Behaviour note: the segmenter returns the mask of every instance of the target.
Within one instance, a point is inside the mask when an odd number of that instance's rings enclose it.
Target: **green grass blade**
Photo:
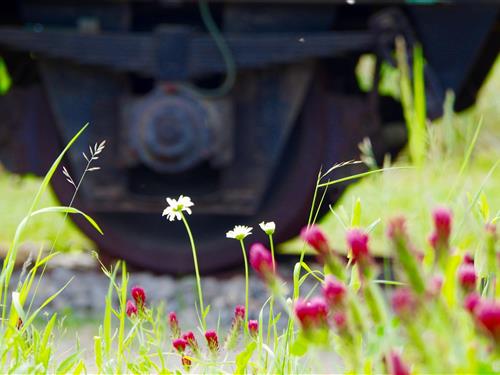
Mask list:
[[[391,167],[389,168],[383,168],[369,171],[349,176],[335,180],[330,181],[325,183],[321,183],[316,186],[320,187],[324,187],[355,179],[356,179],[370,175],[388,171],[406,169],[413,169],[413,167]]]

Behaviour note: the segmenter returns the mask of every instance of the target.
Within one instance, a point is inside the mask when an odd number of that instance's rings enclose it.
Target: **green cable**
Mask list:
[[[236,78],[236,65],[230,49],[221,32],[213,19],[208,3],[204,0],[199,0],[198,3],[201,17],[208,32],[213,39],[224,61],[226,68],[226,75],[224,80],[217,88],[209,89],[191,86],[192,89],[200,94],[200,95],[208,97],[221,97],[226,95],[233,88]]]

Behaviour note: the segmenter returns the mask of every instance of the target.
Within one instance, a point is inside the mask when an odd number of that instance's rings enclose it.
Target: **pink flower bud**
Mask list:
[[[470,313],[474,313],[474,312],[481,302],[481,298],[479,294],[476,292],[472,292],[465,297],[464,302],[464,308],[470,312]]]
[[[437,233],[441,236],[445,237],[449,237],[451,232],[452,218],[452,212],[448,208],[442,207],[437,207],[433,213],[433,217],[435,229]]]
[[[209,330],[205,332],[205,336],[209,350],[213,353],[216,353],[219,349],[219,345],[218,338],[217,334],[215,330]]]
[[[472,255],[468,252],[464,254],[463,263],[465,264],[469,264],[474,265],[474,259]]]
[[[267,280],[273,276],[274,274],[273,259],[270,251],[261,244],[259,243],[254,243],[250,248],[249,257],[249,261],[251,266],[263,279]]]
[[[321,255],[325,255],[329,253],[329,245],[326,237],[319,227],[315,225],[311,225],[302,229],[300,234],[301,238],[313,248]]]
[[[176,313],[174,312],[170,312],[169,315],[169,325],[171,332],[172,337],[177,338],[181,337],[180,336],[180,329],[179,324]]]
[[[138,311],[136,306],[132,300],[128,300],[126,304],[126,313],[128,317],[131,317],[137,314],[137,310]]]
[[[245,307],[241,305],[237,305],[235,308],[234,314],[234,318],[237,320],[243,320],[245,317]]]
[[[449,238],[451,233],[452,219],[452,214],[450,210],[444,207],[437,207],[433,212],[434,232],[430,235],[429,240],[431,246],[435,249],[443,248],[444,247],[448,247]]]
[[[369,237],[366,233],[359,229],[352,229],[347,232],[346,237],[347,243],[352,252],[353,259],[354,263],[362,261],[368,258],[369,254],[368,243]]]
[[[308,301],[300,299],[296,301],[295,308],[295,314],[299,321],[303,329],[306,330],[325,327],[327,324],[327,304],[321,297],[316,297]]]
[[[387,359],[387,364],[389,372],[390,375],[410,375],[410,370],[406,364],[403,361],[400,355],[400,354],[395,351],[391,351],[387,356],[386,361]]]
[[[474,265],[470,264],[462,264],[458,269],[458,275],[459,281],[462,287],[466,290],[472,290],[475,288],[476,284],[477,277]]]
[[[187,341],[182,338],[176,338],[178,339],[174,339],[172,343],[173,347],[180,353],[183,353],[185,350],[187,345]]]
[[[439,295],[441,291],[443,284],[443,277],[440,275],[435,275],[430,278],[427,288],[427,292],[428,296],[433,297],[435,297]]]
[[[327,275],[324,282],[322,291],[325,299],[327,303],[331,308],[336,307],[342,304],[345,299],[347,291],[345,284],[333,276],[331,275]]]
[[[196,352],[198,351],[199,347],[194,334],[192,331],[189,331],[182,335],[182,337],[191,348]]]
[[[478,305],[474,311],[477,320],[484,329],[492,335],[495,340],[500,340],[500,303],[496,301],[490,300],[485,300]]]
[[[391,240],[395,240],[399,238],[405,238],[406,236],[406,219],[402,216],[397,216],[390,220],[388,224],[387,231],[387,235]]]
[[[258,321],[256,320],[249,320],[248,323],[248,330],[251,336],[255,338],[258,334]]]
[[[131,291],[131,294],[135,302],[139,309],[141,309],[144,307],[146,300],[146,295],[144,289],[138,286],[134,286]]]
[[[439,240],[437,232],[433,232],[429,235],[428,240],[428,241],[432,248],[436,249],[438,246],[438,240]]]
[[[491,237],[496,237],[497,231],[496,225],[493,223],[490,222],[485,225],[485,229],[488,235],[493,236]]]
[[[335,325],[339,331],[343,331],[346,328],[347,324],[347,317],[345,313],[343,312],[336,312],[333,316],[333,320]]]
[[[413,312],[417,306],[417,302],[415,296],[409,288],[401,287],[396,289],[393,293],[391,297],[391,303],[393,311],[399,316],[407,316]]]

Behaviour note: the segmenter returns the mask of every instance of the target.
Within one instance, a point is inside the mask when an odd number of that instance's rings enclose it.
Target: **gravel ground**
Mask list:
[[[41,280],[36,296],[34,306],[38,306],[51,295],[55,293],[70,280],[69,285],[44,309],[49,313],[56,312],[70,314],[79,318],[90,319],[101,319],[105,306],[105,297],[108,289],[109,281],[90,255],[82,254],[75,255],[67,254],[61,254],[56,257]],[[168,311],[175,311],[186,322],[196,322],[196,313],[194,309],[194,304],[197,299],[195,278],[191,276],[176,278],[165,275],[156,275],[146,272],[132,272],[130,274],[129,287],[138,285],[144,288],[147,294],[148,304],[155,305],[163,303]],[[202,277],[202,286],[206,305],[211,305],[211,310],[207,322],[209,326],[216,326],[219,321],[222,327],[229,326],[233,315],[234,307],[239,304],[244,305],[245,299],[245,281],[243,273],[235,272],[228,274]],[[249,304],[250,318],[257,319],[259,312],[269,295],[265,286],[256,275],[251,275],[250,280],[250,299]],[[279,269],[279,273],[284,276],[291,277],[293,264],[284,262]],[[13,276],[13,286],[17,281],[22,271],[18,269]],[[309,290],[314,283],[310,282],[305,285],[305,290]]]

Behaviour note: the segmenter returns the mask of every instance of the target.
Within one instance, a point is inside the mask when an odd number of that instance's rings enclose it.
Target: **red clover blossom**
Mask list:
[[[302,299],[298,299],[295,306],[295,314],[299,321],[303,329],[307,331],[307,330],[319,328],[324,328],[327,324],[327,305],[325,301],[320,297],[316,297],[308,301]]]
[[[264,280],[269,281],[274,277],[274,272],[273,261],[271,253],[265,246],[259,243],[255,243],[250,247],[249,256],[249,261],[251,266]]]
[[[131,317],[137,315],[138,310],[135,304],[132,300],[128,300],[126,304],[126,313],[128,317]]]
[[[326,237],[319,227],[315,225],[311,225],[302,229],[300,234],[301,238],[313,248],[321,255],[327,255],[330,250],[328,242]]]
[[[249,320],[248,323],[248,330],[251,336],[255,338],[258,334],[258,321],[256,320]]]
[[[215,330],[209,330],[205,332],[205,336],[209,350],[214,354],[218,352],[219,348],[218,336]]]
[[[327,275],[324,282],[322,290],[322,294],[330,308],[336,307],[342,304],[346,298],[347,290],[345,284],[333,276],[331,275]]]
[[[146,299],[146,294],[143,288],[139,286],[134,286],[131,291],[131,294],[138,308],[142,310],[145,305]]]
[[[169,315],[169,325],[171,332],[172,337],[177,338],[179,338],[181,333],[177,316],[175,312],[170,312]]]

